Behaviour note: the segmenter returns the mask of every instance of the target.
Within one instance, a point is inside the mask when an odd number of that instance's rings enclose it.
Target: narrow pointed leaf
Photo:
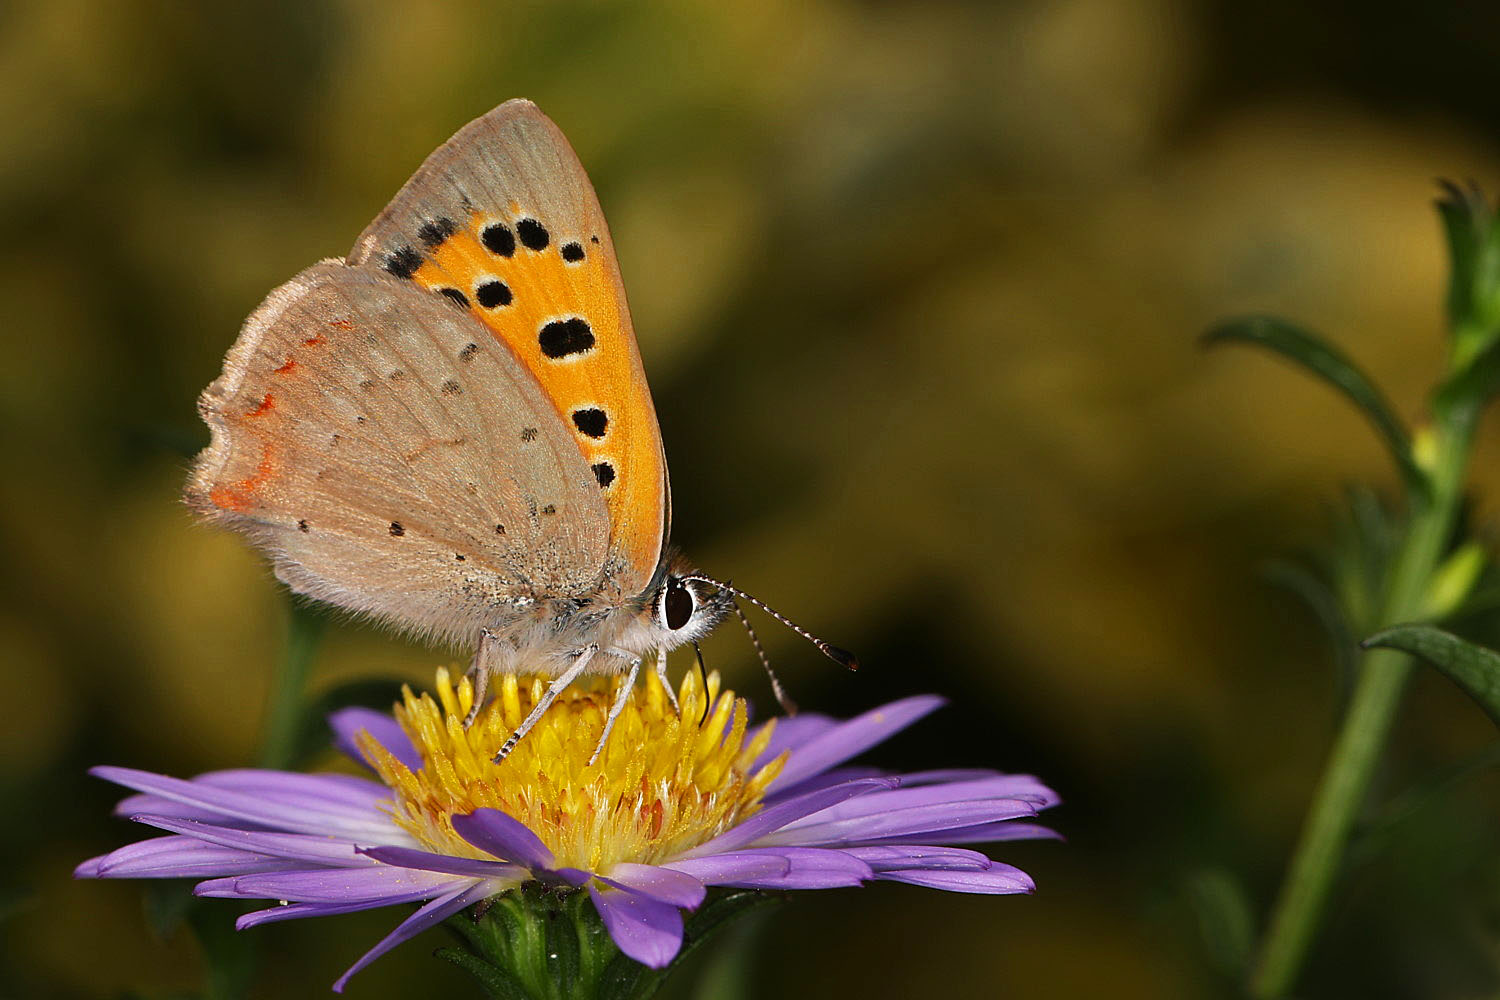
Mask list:
[[[1467,641],[1435,627],[1423,625],[1403,625],[1384,630],[1366,639],[1362,646],[1394,648],[1411,654],[1431,663],[1457,684],[1477,702],[1496,724],[1500,727],[1500,654]]]
[[[1433,403],[1434,414],[1439,420],[1466,423],[1472,423],[1490,400],[1500,391],[1500,337],[1491,342],[1463,368],[1451,376],[1440,386]]]
[[[1348,687],[1357,665],[1354,637],[1346,621],[1337,596],[1329,586],[1308,568],[1289,561],[1273,561],[1263,566],[1261,574],[1266,581],[1284,589],[1297,597],[1308,607],[1324,630],[1333,649],[1337,673],[1341,691]]]
[[[1248,316],[1227,321],[1209,330],[1202,338],[1207,345],[1235,342],[1251,344],[1267,348],[1295,362],[1334,386],[1359,407],[1374,426],[1391,453],[1410,491],[1415,495],[1426,495],[1427,481],[1412,457],[1409,436],[1383,395],[1368,377],[1343,354],[1320,338],[1280,318],[1265,316]]]

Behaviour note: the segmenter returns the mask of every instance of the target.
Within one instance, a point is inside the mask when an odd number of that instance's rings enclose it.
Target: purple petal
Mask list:
[[[318,803],[329,809],[346,806],[351,815],[362,816],[391,798],[391,790],[384,784],[359,776],[328,773],[309,774],[263,769],[228,769],[201,774],[192,779],[196,783],[289,801],[301,798]]]
[[[875,839],[901,837],[941,840],[944,830],[1034,815],[1035,809],[1030,804],[1013,800],[982,800],[975,802],[944,802],[891,811],[886,813],[825,822],[814,822],[776,831],[759,838],[758,846],[793,845],[850,845]]]
[[[975,768],[950,768],[948,769],[936,769],[914,772],[905,772],[901,774],[903,788],[925,784],[955,782],[1009,776],[993,769]],[[1011,775],[1011,777],[1031,777]]]
[[[90,770],[91,774],[130,788],[222,816],[282,830],[320,835],[336,835],[379,842],[403,842],[409,840],[385,815],[372,811],[360,816],[346,807],[330,808],[312,803],[287,803],[274,801],[268,796],[254,795],[126,768],[97,767]],[[301,790],[300,782],[288,783]]]
[[[682,871],[650,865],[625,862],[616,864],[609,872],[605,882],[642,893],[662,902],[693,909],[701,904],[705,895],[704,884],[696,878]]]
[[[576,888],[585,885],[594,876],[590,873],[576,868],[566,867],[551,869],[549,874]]]
[[[951,769],[899,774],[902,790],[917,792],[924,789],[948,789],[952,798],[977,798],[981,797],[1016,798],[1034,802],[1040,810],[1058,805],[1061,800],[1056,792],[1031,775]]]
[[[778,854],[754,851],[711,855],[706,857],[675,860],[664,865],[668,868],[688,874],[708,885],[730,884],[738,881],[786,874],[791,868],[790,861]]]
[[[371,863],[357,855],[353,842],[309,835],[259,831],[247,831],[223,827],[198,821],[149,816],[135,816],[135,821],[223,847],[278,858],[341,867],[362,867]]]
[[[287,903],[241,915],[235,922],[235,930],[241,930],[267,923],[310,917],[339,915],[392,905],[392,900],[378,899],[343,903]],[[414,900],[401,900],[393,902],[409,902]]]
[[[872,767],[845,767],[832,770],[779,790],[767,793],[763,800],[764,805],[771,805],[790,797],[860,779],[882,777],[894,777],[904,783],[904,776],[897,776],[884,769]]]
[[[389,950],[446,919],[486,895],[486,886],[481,883],[463,888],[433,900],[425,905],[405,920],[345,972],[332,986],[334,992],[341,992],[351,977]]]
[[[591,883],[588,889],[594,904],[613,940],[625,955],[651,968],[665,968],[680,950],[683,932],[681,913],[677,907],[629,890],[599,889]]]
[[[813,816],[788,824],[790,828],[892,812],[922,806],[961,802],[1005,802],[1027,807],[1029,815],[1051,804],[1056,799],[1035,793],[1033,784],[1018,783],[1005,776],[968,781],[907,787],[905,775],[898,775],[901,785],[890,790],[873,793],[829,808]]]
[[[332,713],[326,718],[334,735],[333,742],[337,748],[359,764],[369,766],[359,749],[355,737],[361,731],[365,731],[398,760],[415,773],[423,767],[422,757],[404,731],[391,715],[362,707],[348,707]]]
[[[498,862],[442,855],[420,850],[398,847],[377,847],[364,849],[358,852],[385,864],[406,868],[483,878],[509,879],[518,882],[525,880],[529,875],[527,869],[515,865]]]
[[[979,852],[953,847],[904,845],[845,847],[840,850],[869,864],[876,873],[912,869],[941,870],[986,870],[994,863],[986,856]]]
[[[200,883],[195,892],[206,896],[287,900],[294,902],[317,902],[336,903],[382,899],[431,898],[449,890],[453,885],[469,885],[474,879],[440,873],[377,865],[369,868],[323,869],[249,875]]]
[[[894,779],[856,779],[841,785],[796,796],[769,806],[722,834],[686,852],[684,856],[694,858],[735,851],[798,819],[844,801],[855,796],[893,787],[895,783]]]
[[[790,865],[784,873],[722,881],[716,880],[712,883],[751,888],[782,889],[818,889],[860,885],[863,881],[874,877],[874,871],[867,863],[842,851],[811,848],[762,849],[766,855],[783,859]]]
[[[1036,824],[1011,821],[999,821],[990,823],[944,830],[936,838],[948,844],[996,842],[1029,839],[1063,839],[1059,834],[1047,827]],[[910,834],[901,836],[859,838],[857,842],[862,845],[904,844],[912,841]]]
[[[554,860],[553,854],[535,833],[518,820],[499,810],[491,808],[481,808],[465,816],[453,816],[452,821],[455,831],[468,842],[498,858],[516,863],[535,870],[544,870],[550,868]]]
[[[331,817],[340,822],[368,823],[371,815],[384,816],[381,806],[392,797],[388,788],[375,782],[351,776],[328,774],[307,775],[298,773],[245,769],[241,770],[211,772],[192,778],[189,784],[234,792]],[[157,795],[139,795],[125,798],[115,809],[116,816],[146,813],[221,822],[227,818],[220,812],[173,802],[169,807],[168,800]]]
[[[815,713],[802,713],[796,716],[780,717],[775,720],[775,727],[767,747],[752,763],[752,769],[761,767],[786,750],[798,747],[836,726],[838,721],[830,717]],[[750,743],[764,726],[757,726],[747,733],[745,742]]]
[[[929,871],[915,870],[881,873],[875,877],[882,880],[904,882],[929,888],[960,892],[992,894],[1031,893],[1035,890],[1034,882],[1023,872],[1010,866],[995,862],[990,869],[979,871]]]
[[[130,844],[80,865],[75,871],[75,877],[116,878],[200,878],[285,870],[289,864],[257,854],[222,847],[191,838],[173,835],[153,838]]]
[[[816,736],[794,749],[785,768],[770,787],[774,789],[786,789],[848,760],[882,741],[943,705],[945,700],[937,696],[926,695],[907,698],[870,711],[840,724]]]

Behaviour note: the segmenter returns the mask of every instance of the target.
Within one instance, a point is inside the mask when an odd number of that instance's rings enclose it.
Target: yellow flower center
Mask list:
[[[436,674],[435,694],[414,695],[408,686],[394,715],[422,757],[423,767],[413,772],[364,732],[359,735],[359,748],[394,795],[389,807],[394,820],[428,849],[448,855],[488,859],[488,855],[456,834],[451,819],[483,807],[499,809],[527,825],[554,853],[557,865],[606,873],[616,862],[656,863],[670,859],[732,827],[758,809],[766,788],[782,769],[785,754],[751,772],[751,765],[768,745],[775,720],[746,744],[747,705],[730,691],[721,692],[718,673],[709,675],[706,686],[689,670],[679,690],[680,713],[673,709],[659,680],[650,674],[643,688],[631,691],[602,754],[589,764],[622,678],[616,677],[592,691],[575,686],[562,694],[501,764],[493,761],[495,754],[547,688],[545,677],[499,677],[497,694],[466,731],[462,723],[474,701],[467,677],[454,684],[445,668]]]

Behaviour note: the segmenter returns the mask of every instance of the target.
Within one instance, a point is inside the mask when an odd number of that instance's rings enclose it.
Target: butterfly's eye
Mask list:
[[[678,630],[687,625],[693,614],[695,603],[690,591],[679,579],[669,577],[662,603],[662,616],[668,628]]]

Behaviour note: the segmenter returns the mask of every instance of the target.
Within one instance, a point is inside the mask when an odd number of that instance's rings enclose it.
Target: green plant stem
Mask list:
[[[1310,807],[1249,983],[1249,994],[1259,1000],[1272,1000],[1286,996],[1296,980],[1326,908],[1330,888],[1341,867],[1351,830],[1390,732],[1413,661],[1407,654],[1378,648],[1364,655],[1349,709]],[[1430,473],[1432,490],[1428,498],[1413,497],[1410,526],[1394,565],[1381,617],[1381,627],[1412,620],[1420,613],[1430,579],[1444,553],[1458,511],[1473,432],[1473,422],[1466,413],[1437,428],[1437,454]]]
[[[283,652],[273,677],[265,718],[265,728],[259,758],[261,767],[283,770],[292,764],[306,701],[305,694],[307,677],[324,630],[325,619],[290,597],[287,601],[288,617],[288,633]]]

